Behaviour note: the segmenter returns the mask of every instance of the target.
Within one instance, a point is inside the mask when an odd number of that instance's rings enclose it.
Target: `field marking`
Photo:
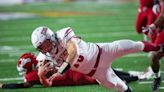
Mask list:
[[[18,77],[14,78],[0,78],[0,81],[10,81],[19,80],[23,80],[25,78],[21,77]]]
[[[112,15],[110,13],[102,12],[104,13],[90,12],[76,12],[78,11],[66,12],[68,11],[64,12],[63,11],[61,12],[43,12],[35,13],[42,16],[51,17],[58,17],[71,16],[90,16],[97,15],[95,16],[104,15]]]
[[[132,32],[126,32],[128,33],[124,32],[117,32],[107,33],[103,33],[99,32],[101,33],[88,33],[78,34],[83,38],[106,38],[111,37],[109,39],[113,37],[119,37],[122,36],[120,37],[131,35],[132,36],[136,36],[136,33]],[[28,37],[29,36],[23,37],[14,37],[10,36],[12,37],[2,38],[1,37],[0,42],[11,42],[22,41],[26,41],[31,40],[30,36]]]
[[[138,84],[149,84],[153,83],[153,81],[139,81]],[[164,83],[164,81],[161,82]]]
[[[159,87],[159,89],[164,89],[164,87]]]
[[[17,62],[19,60],[13,59],[0,59],[0,63],[4,63],[9,62],[7,63],[12,62]]]
[[[141,81],[137,83],[143,85],[149,84],[152,84],[154,82],[152,81]],[[164,87],[162,86],[158,88],[161,89],[162,89],[163,91]],[[164,81],[161,82],[164,83]]]
[[[23,19],[32,18],[36,17],[36,14],[28,13],[14,12],[8,12],[10,13],[6,12],[2,12],[4,13],[0,13],[0,20],[10,20]]]

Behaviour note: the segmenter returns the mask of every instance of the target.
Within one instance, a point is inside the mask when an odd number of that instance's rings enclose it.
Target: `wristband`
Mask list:
[[[62,74],[65,72],[71,67],[69,63],[68,62],[64,62],[60,67],[58,70],[59,73]]]

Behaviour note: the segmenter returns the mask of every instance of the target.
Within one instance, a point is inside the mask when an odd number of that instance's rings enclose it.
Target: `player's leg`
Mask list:
[[[138,34],[142,34],[142,27],[146,27],[147,21],[147,12],[143,11],[141,7],[138,9],[138,14],[136,20],[136,24],[135,25],[136,31]],[[143,33],[144,39],[144,41],[148,41],[148,37],[144,34]]]
[[[157,90],[160,85],[161,80],[160,67],[160,60],[164,55],[164,53],[158,52],[153,52],[151,55],[151,60],[150,58],[151,62],[151,65],[152,69],[155,74],[155,78],[153,84],[152,88],[153,87],[152,89],[155,90]],[[158,36],[155,42],[156,45],[163,44],[164,44],[164,29]]]
[[[142,33],[142,27],[145,27],[147,23],[147,16],[146,12],[144,12],[140,9],[139,8],[138,13],[136,20],[136,26],[135,24],[136,29],[136,32],[140,34]]]
[[[106,75],[103,80],[102,78],[103,81],[100,81],[103,83],[101,84],[108,88],[112,88],[118,90],[120,92],[131,92],[131,91],[126,83],[119,78],[114,72],[112,68],[109,68],[106,73]]]
[[[153,71],[155,75],[154,81],[152,87],[152,89],[153,91],[158,90],[159,86],[160,86],[161,80],[160,67],[160,60],[164,55],[163,53],[159,52],[152,52],[151,56],[152,54],[150,61],[151,59],[151,66]]]
[[[126,72],[120,71],[113,69],[114,73],[121,79],[127,83],[131,83],[130,82],[139,80],[138,76],[135,76],[130,74]]]
[[[158,45],[152,44],[154,43],[150,43],[146,41],[141,42],[143,41],[139,41],[135,42],[137,41],[127,40],[118,40],[120,41],[116,41],[116,45],[119,45],[116,47],[118,47],[117,51],[118,49],[118,53],[123,54],[121,53],[126,54],[128,54],[142,51],[147,52],[154,51],[158,51],[163,47],[161,47]]]
[[[108,53],[108,55],[110,58],[110,59],[112,58],[113,60],[124,55],[130,54],[133,53],[142,52],[140,51],[148,52],[153,51],[157,51],[161,50],[162,47],[160,46],[158,46],[154,44],[144,41],[142,42],[143,41],[139,41],[135,42],[137,41],[127,40],[117,40],[119,41],[115,41],[111,43],[107,44],[104,44],[106,45],[102,47],[105,47],[106,53]]]
[[[153,13],[152,8],[149,8],[147,11],[148,15],[147,13],[147,25],[151,25],[155,20],[157,16]],[[157,36],[157,31],[155,30],[153,30],[154,33],[150,35],[150,39],[153,44]]]

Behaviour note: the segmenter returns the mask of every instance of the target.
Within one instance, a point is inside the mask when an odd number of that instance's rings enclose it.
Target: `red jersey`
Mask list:
[[[27,72],[25,75],[24,83],[25,82],[30,82],[35,81],[39,81],[39,78],[37,73],[39,72],[36,70],[32,70],[34,71]]]
[[[53,80],[53,85],[51,86],[63,86],[78,85],[91,84],[95,84],[97,83],[96,80],[92,79],[92,78],[80,73],[79,73],[75,71],[69,70],[62,76],[60,76],[56,78]],[[26,73],[25,77],[24,82],[29,82],[36,81],[40,82],[38,75],[38,71],[36,70],[32,70],[34,71],[28,72]]]
[[[143,6],[148,7],[150,8],[153,7],[154,3],[154,1],[152,0],[139,0],[139,3],[140,7],[145,7]]]
[[[70,70],[66,72],[66,74],[65,72],[63,76],[58,76],[60,77],[55,78],[55,80],[53,80],[53,82],[52,86],[64,86],[79,85],[94,84],[98,83],[95,81],[97,80],[95,80],[90,77],[75,71]]]

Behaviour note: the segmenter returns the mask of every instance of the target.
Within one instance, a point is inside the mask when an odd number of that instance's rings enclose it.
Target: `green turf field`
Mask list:
[[[135,33],[135,21],[137,13],[137,9],[138,5],[137,2],[117,3],[111,4],[107,4],[91,2],[80,2],[61,3],[57,4],[53,3],[47,3],[27,4],[11,6],[0,6],[0,12],[18,12],[33,13],[37,15],[35,18],[22,19],[0,20],[0,79],[7,78],[13,78],[20,77],[16,69],[17,60],[20,55],[25,52],[29,51],[34,53],[38,53],[33,47],[31,43],[31,34],[34,29],[39,26],[44,25],[56,30],[69,26],[72,27],[76,34],[82,37],[84,40],[94,42],[110,42],[116,40],[123,39],[142,40],[143,36]],[[0,88],[0,92],[116,92],[105,88],[98,85],[87,85],[85,86],[79,86],[63,87],[43,88],[40,86],[36,86],[32,88],[26,89],[2,90]],[[113,63],[113,67],[119,68],[123,68],[124,71],[134,70],[143,71],[149,64],[147,57],[147,54],[141,53],[131,55],[118,59]],[[138,82],[134,82],[129,84],[135,92],[150,92],[151,88],[151,84],[138,84]],[[0,81],[0,83],[22,82],[20,81],[16,81]],[[159,92],[164,92],[164,89],[161,88]]]

